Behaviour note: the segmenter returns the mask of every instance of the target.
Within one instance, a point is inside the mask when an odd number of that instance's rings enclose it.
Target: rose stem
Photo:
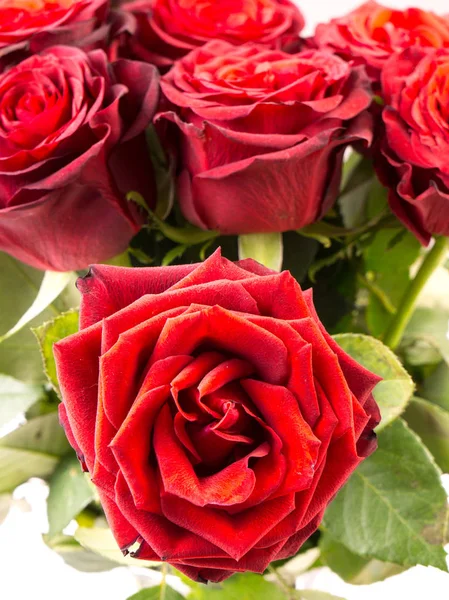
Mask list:
[[[442,264],[446,257],[449,250],[449,238],[443,237],[437,237],[433,246],[426,256],[416,275],[407,288],[396,313],[385,335],[384,343],[393,350],[397,348],[403,336],[405,330],[412,316],[419,296],[426,283],[437,268]]]
[[[161,571],[162,575],[160,590],[160,600],[165,600],[166,594],[166,578],[168,567],[167,563],[163,562]]]
[[[293,588],[292,589],[284,579],[280,572],[272,564],[268,565],[268,570],[277,580],[280,586],[287,595],[290,600],[293,596],[299,600],[300,600],[299,592]]]

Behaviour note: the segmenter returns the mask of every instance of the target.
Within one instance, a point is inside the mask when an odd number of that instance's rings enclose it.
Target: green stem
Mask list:
[[[295,600],[300,600],[300,596],[298,591],[290,587],[288,583],[284,579],[277,569],[270,564],[268,566],[268,570],[276,579],[278,583],[280,588],[282,588],[285,593],[290,600],[297,599]]]
[[[360,274],[357,274],[357,280],[370,292],[377,298],[382,305],[386,311],[392,315],[396,314],[396,309],[387,295],[381,288],[364,276]]]
[[[403,336],[405,330],[412,316],[419,296],[425,285],[433,273],[445,261],[449,248],[449,238],[443,237],[435,238],[435,242],[432,248],[427,254],[423,262],[416,275],[407,288],[396,313],[387,331],[383,342],[393,350],[397,348]]]
[[[160,589],[160,596],[159,600],[165,600],[166,594],[166,578],[168,567],[167,563],[164,562],[162,565],[162,571],[161,569],[162,577]]]

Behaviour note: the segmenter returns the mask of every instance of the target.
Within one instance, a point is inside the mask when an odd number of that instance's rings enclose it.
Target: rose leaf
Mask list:
[[[70,522],[74,518],[94,499],[94,489],[87,476],[80,468],[79,462],[77,458],[74,454],[70,454],[62,459],[58,465],[51,478],[49,484],[49,494],[47,504],[47,510],[49,525],[49,536],[51,537],[62,531]]]
[[[172,588],[167,585],[163,586],[158,585],[160,586],[156,586],[140,590],[139,592],[128,598],[128,600],[183,600],[183,596],[176,591]]]
[[[374,559],[364,558],[355,554],[349,550],[342,544],[336,541],[326,531],[321,534],[319,543],[320,551],[320,555],[322,562],[345,581],[354,585],[367,585],[384,580],[390,577],[398,574],[406,570],[406,568],[392,563],[387,563]]]
[[[414,397],[408,406],[404,414],[404,418],[411,429],[416,432],[434,457],[436,462],[444,473],[449,473],[449,412],[438,406],[418,397]]]
[[[0,372],[25,382],[34,383],[41,383],[45,381],[40,354],[30,329],[31,326],[37,326],[65,310],[77,305],[78,301],[78,295],[74,285],[68,285],[57,299],[50,303],[41,314],[30,321],[19,331],[0,344]],[[0,295],[0,336],[13,329],[34,302],[42,285],[44,273],[20,262],[6,254],[0,252],[0,289],[6,291]]]
[[[447,496],[441,482],[441,473],[429,452],[415,433],[411,431],[402,419],[397,419],[379,433],[379,446],[376,452],[362,463],[326,511],[323,525],[332,537],[355,554],[408,567],[417,565],[432,566],[447,571],[446,556],[444,545],[447,539],[448,519]]]
[[[111,530],[105,527],[79,527],[74,534],[75,540],[79,543],[86,549],[99,555],[106,559],[125,566],[148,567],[162,564],[159,562],[149,561],[131,558],[130,556],[124,556],[113,536]]]
[[[36,402],[44,396],[44,392],[42,387],[38,385],[28,384],[24,383],[6,375],[0,374],[0,429],[15,418],[24,413]]]
[[[35,328],[33,330],[38,342],[41,352],[45,373],[49,381],[58,395],[60,395],[59,384],[58,384],[55,361],[53,353],[53,345],[62,339],[78,331],[78,327],[79,315],[78,311],[73,310],[61,314],[54,319]]]
[[[0,493],[11,491],[32,477],[46,478],[52,474],[61,457],[68,452],[70,448],[63,430],[59,423],[57,412],[32,419],[11,433],[0,439]]]
[[[334,338],[341,348],[359,363],[372,372],[382,377],[382,381],[376,386],[373,395],[378,404],[381,411],[382,419],[377,431],[381,430],[401,414],[412,396],[414,389],[414,384],[411,378],[394,353],[379,341],[371,337],[360,334],[348,334],[336,334]]]

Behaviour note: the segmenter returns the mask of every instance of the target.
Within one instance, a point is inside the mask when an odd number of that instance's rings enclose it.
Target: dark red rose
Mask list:
[[[175,109],[158,115],[157,120],[174,121],[181,136],[181,169],[178,181],[180,203],[185,216],[194,224],[205,229],[217,229],[226,234],[237,234],[293,230],[309,224],[320,218],[333,204],[339,189],[342,157],[345,149],[352,141],[361,140],[369,143],[371,139],[371,119],[365,110],[371,103],[370,84],[361,67],[354,70],[343,60],[324,52],[308,51],[292,55],[255,45],[236,47],[224,42],[211,42],[180,60],[161,81],[162,92]]]
[[[382,85],[386,106],[383,112],[384,134],[377,153],[376,168],[381,181],[390,188],[389,199],[392,210],[417,237],[424,245],[429,242],[433,234],[449,235],[449,49],[429,50],[413,48],[391,58],[385,66],[382,78]]]
[[[106,22],[109,9],[109,0],[2,0],[0,7],[0,65],[9,63],[14,58],[19,60],[28,55],[40,52],[45,48],[58,44],[64,44],[81,46],[87,48],[105,39],[108,29]]]
[[[125,198],[127,192],[138,189],[151,204],[155,194],[151,165],[147,156],[144,131],[151,120],[158,101],[158,77],[155,67],[143,63],[121,60],[109,65],[104,51],[96,50],[87,54],[76,48],[59,46],[28,59],[0,75],[0,249],[37,268],[66,271],[83,268],[94,262],[103,261],[125,250],[130,240],[140,227],[142,217]]]
[[[333,51],[347,60],[366,65],[368,73],[373,80],[378,84],[383,66],[393,53],[403,50],[411,46],[419,46],[440,48],[449,46],[449,18],[439,16],[431,12],[415,8],[399,10],[383,6],[374,1],[370,0],[349,14],[333,20],[329,23],[321,24],[317,27],[314,40],[318,46]]]
[[[237,570],[263,572],[271,561],[292,556],[316,529],[329,502],[359,463],[377,447],[373,429],[380,417],[371,393],[378,379],[350,358],[325,331],[315,313],[310,292],[304,293],[289,272],[275,273],[251,260],[233,264],[217,252],[202,264],[134,269],[95,265],[88,276],[77,283],[82,296],[79,332],[54,345],[57,368],[63,399],[59,415],[70,441],[97,487],[112,531],[124,552],[138,542],[137,558],[168,561],[196,581],[221,581]]]
[[[224,1],[208,0],[198,2],[194,0],[137,0],[122,4],[122,10],[128,18],[128,35],[123,38],[125,55],[141,59],[157,65],[164,70],[169,67],[177,60],[199,46],[203,45],[210,40],[219,39],[238,45],[248,42],[256,42],[278,48],[286,46],[296,41],[304,25],[304,20],[299,10],[291,0],[228,0]]]

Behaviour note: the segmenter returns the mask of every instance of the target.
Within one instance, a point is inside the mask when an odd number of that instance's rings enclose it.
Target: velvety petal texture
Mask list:
[[[375,166],[380,179],[389,189],[389,202],[394,213],[417,237],[424,244],[428,244],[433,234],[449,236],[449,48],[437,49],[411,48],[392,57],[385,65],[382,77],[382,88],[385,101],[382,136],[376,152]]]
[[[126,199],[127,191],[136,190],[143,194],[151,206],[155,201],[155,184],[145,141],[145,129],[151,121],[158,102],[159,90],[158,75],[154,66],[135,61],[121,60],[109,63],[103,50],[87,52],[68,46],[56,46],[23,61],[0,75],[0,249],[37,268],[64,271],[86,268],[91,263],[105,260],[125,250],[130,240],[139,229],[143,217]]]
[[[325,508],[359,463],[377,447],[374,431],[380,415],[371,393],[379,378],[363,368],[342,351],[322,327],[316,315],[310,293],[304,293],[289,272],[277,274],[250,260],[232,264],[217,251],[201,265],[132,269],[97,265],[77,284],[82,295],[80,331],[53,346],[63,401],[60,410],[61,421],[84,469],[88,470],[98,489],[111,528],[125,555],[137,541],[136,558],[167,561],[197,581],[220,581],[238,571],[263,572],[271,561],[293,555],[319,525]]]
[[[195,0],[136,0],[129,2],[121,2],[121,26],[117,32],[117,40],[118,50],[122,56],[134,58],[155,64],[162,70],[167,70],[179,59],[197,47],[213,39],[223,40],[238,45],[248,42],[256,42],[274,48],[286,48],[299,45],[299,35],[304,25],[304,18],[294,2],[290,0],[203,0],[199,2]]]
[[[58,44],[74,45],[86,49],[101,47],[105,48],[110,31],[108,23],[109,9],[109,0],[2,0],[0,7],[0,67],[19,61],[27,56],[37,53],[48,47]]]
[[[449,47],[449,20],[447,16],[439,16],[431,12],[416,8],[409,8],[401,10],[379,4],[373,0],[370,0],[346,15],[318,25],[313,40],[318,47],[328,49],[354,64],[364,64],[377,89],[380,81],[381,72],[387,60],[395,53],[413,46],[436,48]]]
[[[371,119],[366,110],[371,102],[370,84],[362,68],[353,69],[341,59],[324,52],[307,51],[292,55],[253,44],[237,47],[225,42],[213,41],[180,60],[161,81],[163,95],[172,108],[156,115],[157,123],[168,126],[168,135],[176,134],[179,138],[179,157],[178,190],[181,207],[187,219],[201,228],[218,230],[225,234],[238,234],[294,230],[307,225],[323,216],[334,202],[339,188],[343,153],[348,144],[357,141],[366,144],[371,142]]]

